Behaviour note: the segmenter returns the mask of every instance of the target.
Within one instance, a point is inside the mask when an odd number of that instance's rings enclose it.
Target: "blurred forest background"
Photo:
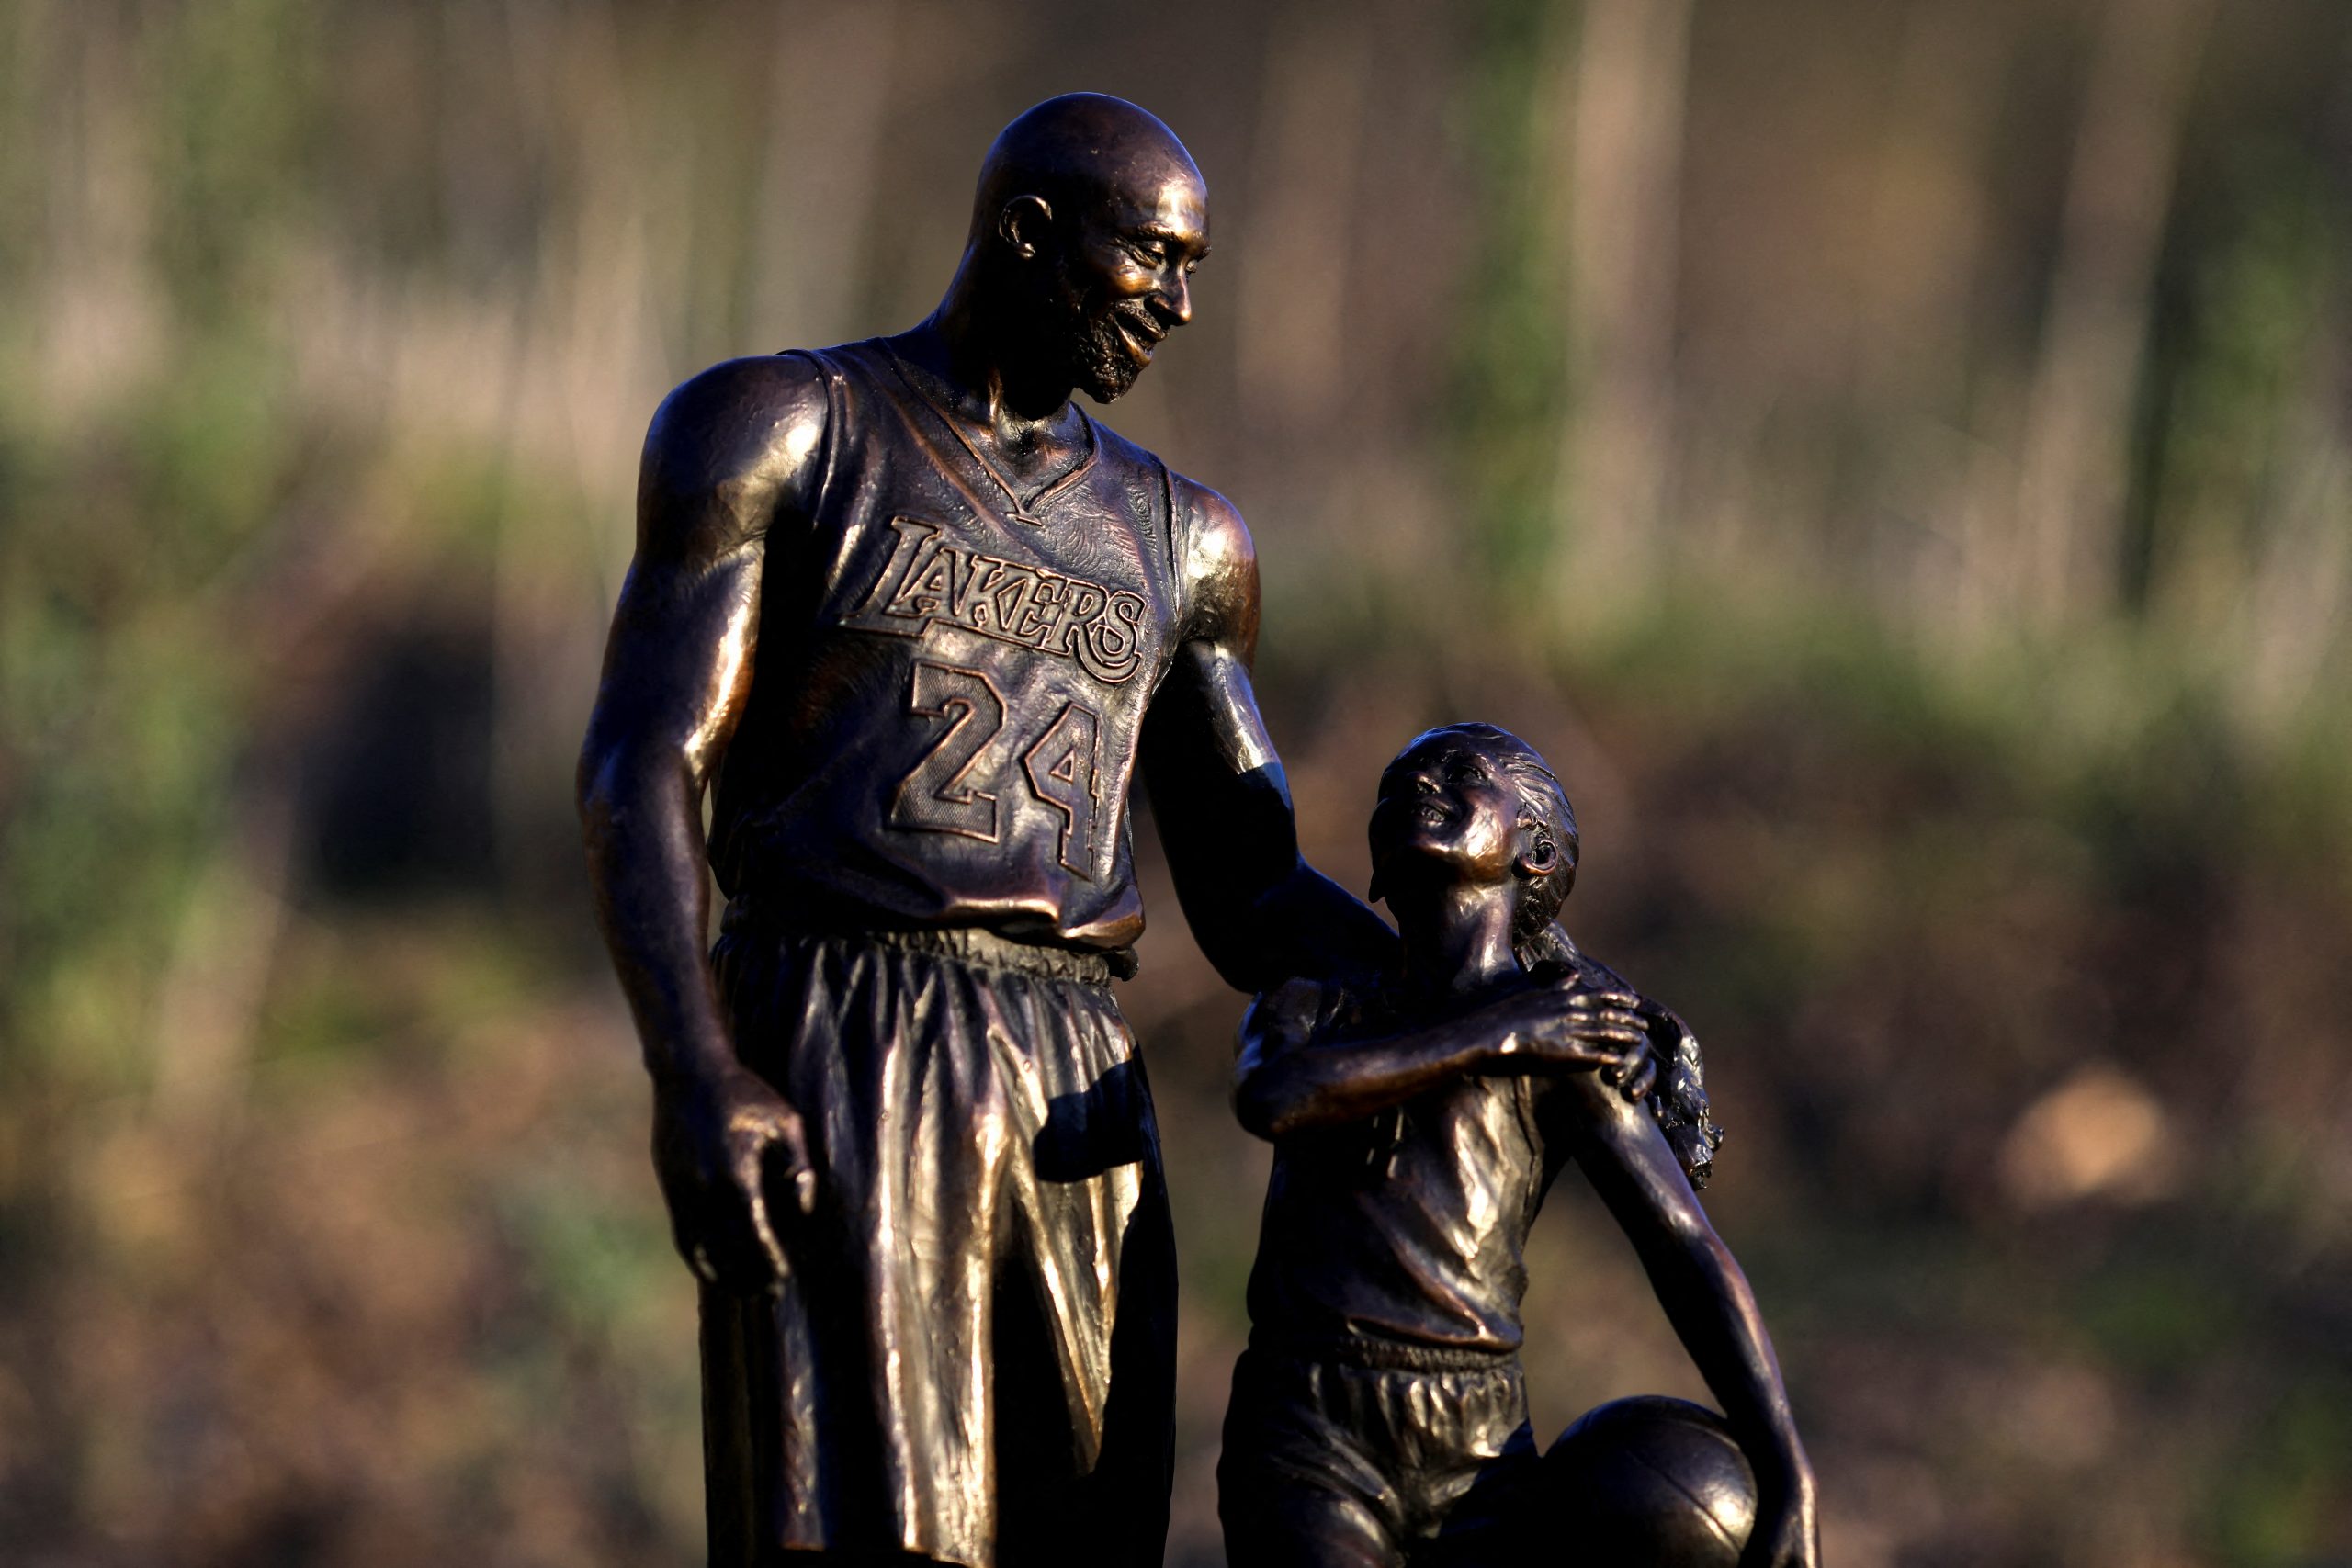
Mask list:
[[[1425,723],[1476,716],[1520,728],[1559,765],[1587,829],[1571,929],[1697,1025],[1730,1138],[1709,1204],[1759,1288],[1823,1481],[1833,1564],[2312,1564],[2352,1560],[2352,11],[2339,0],[1634,0],[704,3],[605,0],[4,0],[0,60],[0,1558],[32,1568],[686,1564],[701,1560],[693,1306],[647,1168],[642,1074],[588,917],[570,773],[629,537],[638,442],[662,391],[712,359],[899,329],[928,310],[951,271],[985,143],[1030,101],[1081,86],[1136,97],[1184,135],[1211,183],[1217,243],[1187,330],[1112,421],[1237,502],[1258,533],[1268,594],[1261,688],[1317,863],[1361,887],[1361,826],[1380,762]],[[1211,1469],[1266,1161],[1224,1102],[1238,1009],[1193,950],[1143,830],[1154,926],[1125,998],[1159,1090],[1186,1277],[1175,1563],[1218,1563]],[[1571,1176],[1540,1232],[1529,1349],[1539,1427],[1630,1391],[1701,1393],[1607,1218]]]

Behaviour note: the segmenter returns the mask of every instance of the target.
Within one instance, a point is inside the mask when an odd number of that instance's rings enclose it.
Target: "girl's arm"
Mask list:
[[[1235,1110],[1246,1129],[1271,1142],[1305,1129],[1359,1122],[1453,1078],[1476,1071],[1610,1068],[1627,1095],[1645,1094],[1655,1072],[1634,995],[1540,985],[1516,990],[1454,1017],[1367,1040],[1332,1041],[1316,1038],[1318,1008],[1326,991],[1309,982],[1295,981],[1255,1000],[1244,1021],[1235,1083]]]
[[[1712,1227],[1662,1132],[1648,1114],[1583,1076],[1564,1077],[1555,1091],[1566,1098],[1574,1151],[1592,1184],[1634,1247],[1673,1327],[1720,1404],[1756,1473],[1759,1511],[1743,1563],[1750,1568],[1815,1568],[1819,1555],[1815,1478],[1794,1425],[1778,1363],[1749,1284],[1729,1249]]]

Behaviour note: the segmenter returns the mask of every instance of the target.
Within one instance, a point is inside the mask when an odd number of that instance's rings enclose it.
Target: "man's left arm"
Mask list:
[[[1142,770],[1180,901],[1199,945],[1227,983],[1243,991],[1266,991],[1290,976],[1366,976],[1386,966],[1395,952],[1396,935],[1365,905],[1303,861],[1286,779],[1258,711],[1250,677],[1259,622],[1259,583],[1253,547],[1243,521],[1223,496],[1178,478],[1172,487],[1188,614],[1175,661],[1153,703],[1142,737]]]

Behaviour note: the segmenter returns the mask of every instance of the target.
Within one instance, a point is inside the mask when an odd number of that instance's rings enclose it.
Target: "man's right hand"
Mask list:
[[[775,1288],[788,1271],[778,1223],[814,1209],[815,1184],[800,1115],[765,1081],[738,1065],[716,1074],[656,1085],[652,1153],[680,1254],[703,1280],[746,1294]]]

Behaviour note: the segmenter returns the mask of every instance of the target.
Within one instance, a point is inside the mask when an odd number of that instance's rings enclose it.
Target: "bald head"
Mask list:
[[[973,218],[974,240],[999,231],[1006,206],[1025,195],[1042,198],[1059,214],[1075,217],[1080,209],[1129,207],[1157,209],[1174,186],[1182,190],[1204,219],[1206,186],[1191,157],[1174,133],[1156,117],[1131,102],[1102,94],[1077,93],[1046,99],[1007,124],[989,149],[981,169]]]
[[[983,163],[964,265],[940,315],[982,322],[1001,364],[1019,359],[1040,384],[1080,389],[1103,403],[1122,395],[1149,364],[1160,341],[1191,318],[1189,276],[1208,252],[1205,184],[1191,157],[1169,128],[1138,106],[1102,94],[1072,94],[1046,100],[1023,114],[1001,131]]]

